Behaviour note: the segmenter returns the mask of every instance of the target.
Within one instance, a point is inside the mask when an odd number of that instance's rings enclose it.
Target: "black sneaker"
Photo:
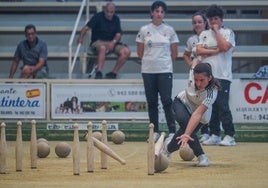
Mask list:
[[[95,77],[95,79],[102,79],[103,75],[102,77],[102,72],[101,71],[97,71]]]
[[[110,72],[106,74],[106,78],[109,79],[116,79],[117,75],[117,74],[113,72]]]

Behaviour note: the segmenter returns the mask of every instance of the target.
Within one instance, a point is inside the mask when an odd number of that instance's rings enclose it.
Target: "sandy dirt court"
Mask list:
[[[49,141],[50,147],[50,153],[48,157],[44,158],[38,158],[37,163],[37,169],[30,169],[30,142],[23,142],[23,167],[22,172],[16,172],[15,163],[15,146],[16,142],[11,141],[7,141],[7,145],[8,149],[6,174],[0,174],[0,188],[31,188],[54,187],[73,188],[96,187],[103,187],[116,188],[120,187],[151,188],[161,187],[170,188],[174,187],[225,188],[263,188],[268,186],[268,143],[251,143],[241,142],[233,147],[211,146],[205,146],[204,149],[210,159],[211,167],[195,167],[196,159],[190,162],[182,161],[179,156],[178,152],[172,153],[169,166],[164,172],[148,175],[147,162],[147,142],[125,142],[120,145],[116,145],[111,142],[107,144],[121,157],[126,160],[126,165],[122,165],[117,161],[108,156],[108,169],[100,169],[100,152],[96,147],[94,151],[95,156],[94,169],[93,173],[87,173],[86,145],[86,141],[80,141],[81,151],[81,167],[80,175],[73,175],[73,164],[72,153],[66,158],[58,158],[55,153],[55,146],[60,141]],[[67,142],[72,146],[73,142]]]

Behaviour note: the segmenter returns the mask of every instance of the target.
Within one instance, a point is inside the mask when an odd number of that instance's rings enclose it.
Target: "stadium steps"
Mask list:
[[[21,2],[0,2],[0,37],[1,44],[0,51],[0,59],[1,63],[0,67],[1,77],[9,71],[16,44],[23,39],[23,31],[26,24],[32,23],[37,26],[38,35],[48,43],[48,63],[52,74],[51,78],[65,78],[68,74],[68,44],[73,27],[80,7],[81,1],[77,0],[69,0],[66,2],[59,2],[52,0],[24,0]],[[268,28],[268,19],[262,18],[262,13],[268,6],[268,2],[263,0],[257,1],[228,0],[219,2],[227,11],[226,18],[224,22],[227,26],[232,28],[236,33],[238,46],[234,54],[234,65],[233,70],[240,73],[247,71],[254,72],[267,61],[267,44],[261,39],[266,36]],[[137,73],[141,69],[132,61],[137,61],[135,37],[140,27],[150,21],[149,14],[149,8],[153,1],[114,0],[117,6],[117,13],[121,18],[124,34],[122,40],[130,46],[132,53],[128,65],[122,68],[122,73]],[[167,3],[169,10],[166,18],[166,22],[174,27],[178,33],[180,40],[180,46],[178,63],[173,64],[175,73],[183,73],[189,69],[182,60],[182,54],[186,40],[192,32],[191,20],[189,19],[196,10],[204,8],[211,4],[213,0],[191,1],[182,1],[170,0],[165,2]],[[101,1],[94,1],[90,3],[90,14],[100,11],[107,2]],[[82,78],[87,77],[84,71],[84,65],[78,61],[73,74],[83,74]],[[77,33],[85,23],[85,11],[79,24]],[[113,64],[114,60],[114,56],[108,57],[109,64]],[[55,77],[61,74],[66,74],[62,77]],[[76,41],[74,41],[73,50],[76,46]],[[112,68],[108,67],[107,71]],[[80,50],[83,52],[85,48]]]

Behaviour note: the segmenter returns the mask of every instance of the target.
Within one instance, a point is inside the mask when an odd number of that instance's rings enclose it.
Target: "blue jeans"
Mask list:
[[[181,102],[181,100],[176,97],[173,102],[173,103],[172,107],[175,119],[178,123],[179,125],[179,129],[175,134],[171,141],[168,145],[167,150],[171,153],[178,150],[180,147],[180,145],[178,145],[178,140],[176,140],[177,137],[183,134],[184,134],[185,131],[188,123],[191,117],[191,115],[190,113],[183,102]],[[199,155],[204,154],[204,152],[200,144],[196,133],[197,133],[199,129],[204,125],[200,123],[199,124],[190,136],[195,140],[187,142],[192,149],[196,157],[197,156],[198,158]]]
[[[158,94],[160,95],[160,99],[163,106],[164,111],[169,133],[175,133],[175,121],[172,112],[171,108],[172,106],[172,100],[171,95],[172,97],[173,76],[172,73],[158,73],[152,74],[146,73],[142,73],[143,80],[144,84],[145,94],[148,105],[148,112],[150,123],[154,123],[154,132],[159,132],[158,117],[159,119],[158,110]]]
[[[212,108],[212,115],[209,123],[210,133],[210,134],[214,134],[218,136],[220,136],[220,123],[222,123],[222,126],[224,130],[225,135],[233,136],[235,132],[232,115],[229,106],[229,102],[230,86],[231,82],[227,80],[225,80],[219,79],[222,89],[218,91],[218,94],[216,100],[213,105]]]

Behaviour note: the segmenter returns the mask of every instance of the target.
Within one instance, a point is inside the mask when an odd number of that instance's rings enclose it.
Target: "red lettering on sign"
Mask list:
[[[244,96],[247,102],[251,104],[263,103],[264,105],[267,102],[268,98],[268,86],[266,86],[263,97],[261,96],[257,96],[254,98],[253,99],[250,95],[250,91],[255,88],[256,89],[261,91],[263,89],[261,85],[255,82],[253,82],[246,85],[244,92]]]
[[[267,84],[265,91],[262,101],[263,105],[264,104],[267,102],[268,98],[268,86]]]

